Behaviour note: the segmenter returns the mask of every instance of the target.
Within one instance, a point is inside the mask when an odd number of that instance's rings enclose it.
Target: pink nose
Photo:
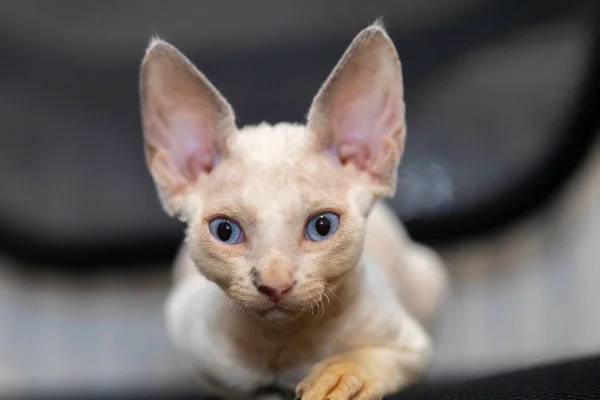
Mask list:
[[[292,284],[286,284],[278,287],[263,285],[258,285],[258,291],[263,294],[270,298],[274,303],[280,302],[285,295],[290,292],[293,286],[293,282]]]

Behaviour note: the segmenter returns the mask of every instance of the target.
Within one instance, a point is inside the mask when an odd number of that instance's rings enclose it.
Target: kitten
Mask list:
[[[188,361],[204,392],[234,399],[252,398],[260,388],[275,386],[293,391],[304,399],[378,399],[421,379],[432,355],[430,333],[447,282],[440,259],[431,250],[411,242],[394,215],[379,199],[394,195],[398,167],[406,135],[401,67],[394,45],[382,26],[376,23],[359,33],[314,99],[305,126],[287,123],[237,128],[232,107],[184,55],[167,42],[157,39],[150,43],[141,67],[140,90],[146,159],[165,210],[188,223],[187,238],[176,263],[175,284],[166,305],[167,326],[175,346]]]

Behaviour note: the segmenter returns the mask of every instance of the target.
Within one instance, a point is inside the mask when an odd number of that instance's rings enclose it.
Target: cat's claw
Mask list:
[[[361,368],[352,363],[337,363],[326,366],[320,365],[315,366],[309,376],[299,383],[296,389],[297,398],[305,400],[378,400],[383,397],[374,380],[361,372]]]

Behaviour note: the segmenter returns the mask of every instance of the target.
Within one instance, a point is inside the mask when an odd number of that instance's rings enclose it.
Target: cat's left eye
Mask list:
[[[244,241],[244,235],[242,230],[238,223],[231,219],[223,217],[218,217],[209,222],[209,229],[211,233],[215,238],[224,243],[229,244],[238,244]]]
[[[325,212],[313,216],[308,222],[305,231],[305,235],[306,239],[316,242],[325,240],[332,236],[336,232],[339,225],[340,219],[339,215],[331,212]]]

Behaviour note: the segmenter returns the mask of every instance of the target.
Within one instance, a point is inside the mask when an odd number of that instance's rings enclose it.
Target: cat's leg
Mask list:
[[[219,319],[228,317],[227,304],[223,304],[224,296],[216,286],[198,273],[187,277],[176,284],[167,299],[165,311],[168,332],[175,349],[204,394],[230,399],[248,399],[254,388],[259,385],[262,377],[235,357],[234,346],[226,331],[220,330]]]
[[[203,354],[203,349],[210,346],[208,335],[204,334],[207,329],[206,320],[209,316],[208,312],[203,312],[202,308],[208,306],[209,288],[209,282],[200,274],[184,277],[182,273],[184,264],[177,262],[175,270],[176,282],[167,299],[165,306],[166,325],[170,339],[180,359],[190,371],[202,390],[207,394],[214,395],[219,394],[221,388],[217,386],[208,374],[209,362]]]
[[[431,341],[427,333],[414,319],[407,315],[403,322],[402,333],[394,344],[357,348],[327,359],[315,365],[307,377],[298,384],[296,392],[303,400],[321,400],[325,399],[336,400],[375,400],[398,391],[418,381],[424,374],[429,364],[432,352]]]
[[[433,330],[444,298],[448,289],[448,280],[443,262],[439,256],[433,251],[427,247],[414,243],[404,251],[404,266],[405,272],[402,284],[403,289],[401,296],[403,302],[405,306],[418,321],[430,332]]]
[[[372,211],[368,221],[365,248],[366,253],[375,261],[387,278],[389,284],[406,309],[423,325],[430,331],[435,321],[437,314],[447,289],[447,278],[442,259],[432,250],[427,247],[412,241],[390,207],[383,202],[379,202]]]

